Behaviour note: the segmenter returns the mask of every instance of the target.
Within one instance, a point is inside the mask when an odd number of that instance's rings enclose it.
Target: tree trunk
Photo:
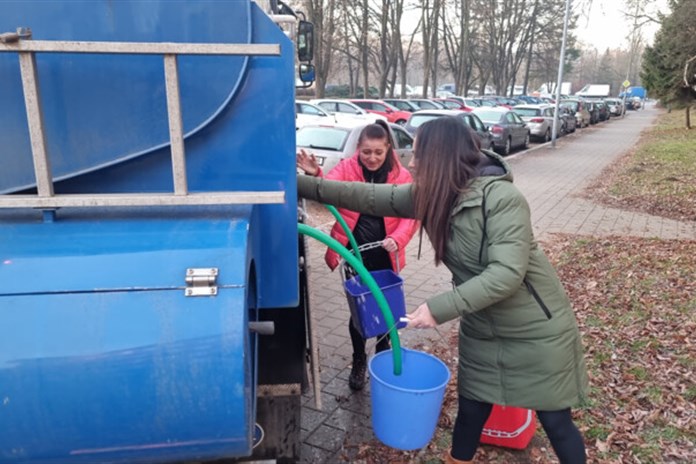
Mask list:
[[[368,0],[364,0],[363,5],[362,28],[361,44],[362,46],[361,55],[363,78],[363,98],[369,98],[369,91],[368,93],[369,83],[368,39],[369,13],[369,5]]]
[[[429,0],[424,0],[422,7],[422,35],[423,57],[423,88],[421,98],[427,98],[428,94],[431,60],[431,45],[432,23],[429,10],[430,10],[430,4]]]
[[[530,72],[532,60],[535,30],[535,25],[533,24],[532,26],[529,46],[525,71],[525,75],[523,85],[523,94],[528,96],[528,89]]]
[[[690,110],[690,105],[687,105],[686,108],[685,112],[686,120],[686,127],[687,129],[691,129]]]
[[[435,0],[433,6],[433,10],[432,43],[431,49],[432,57],[433,57],[431,70],[432,74],[432,97],[437,97],[438,76],[439,58],[439,23],[441,11],[440,0]]]
[[[314,59],[316,81],[315,82],[315,94],[317,98],[323,98],[325,94],[325,89],[330,72],[334,48],[335,24],[335,0],[329,0],[326,5],[323,0],[308,0],[305,4],[309,16],[314,23],[315,27],[315,61]]]

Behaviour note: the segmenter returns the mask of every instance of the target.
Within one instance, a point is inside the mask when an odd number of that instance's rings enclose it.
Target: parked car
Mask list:
[[[618,98],[607,98],[603,100],[607,104],[609,108],[610,115],[615,116],[620,116],[623,114],[624,110],[623,104],[623,100]]]
[[[643,104],[642,100],[639,96],[635,96],[626,99],[626,109],[635,110],[636,110],[640,109]]]
[[[513,110],[522,120],[526,122],[530,132],[531,137],[542,142],[547,142],[551,140],[554,121],[554,108],[549,105],[516,105]],[[556,132],[556,138],[562,135],[560,120]]]
[[[599,121],[599,111],[595,103],[591,101],[586,101],[585,103],[588,113],[589,111],[590,117],[590,124],[593,125],[597,124]]]
[[[590,124],[591,116],[587,108],[584,100],[579,98],[575,98],[571,99],[565,99],[560,102],[560,106],[564,108],[568,108],[575,114],[576,120],[576,127],[582,128],[586,127]]]
[[[403,111],[412,112],[420,110],[420,108],[409,100],[405,99],[387,98],[381,100]]]
[[[316,105],[329,113],[335,115],[336,122],[349,125],[359,123],[371,123],[379,119],[387,121],[387,118],[381,115],[370,113],[356,105],[346,100],[334,99],[314,99],[309,102]]]
[[[477,107],[498,107],[497,101],[492,99],[475,98],[471,99],[479,106]]]
[[[588,101],[592,104],[594,108],[597,113],[596,118],[596,122],[600,122],[608,120],[610,117],[610,113],[608,105],[602,100],[598,99],[589,99]]]
[[[422,110],[425,109],[429,110],[436,109],[446,109],[445,106],[437,102],[433,101],[429,99],[410,99],[408,100],[417,106]]]
[[[561,130],[563,134],[572,133],[576,131],[577,123],[574,112],[569,108],[561,106],[559,108],[559,121],[561,124]],[[555,111],[555,105],[553,108]]]
[[[518,147],[526,148],[529,144],[530,138],[530,131],[526,123],[512,110],[505,108],[477,108],[472,113],[478,116],[491,133],[493,148],[499,153],[504,156],[509,154],[513,148]]]
[[[328,113],[320,107],[310,103],[297,101],[295,104],[296,116],[296,130],[308,124],[336,123],[335,116]]]
[[[525,102],[522,104],[542,104],[544,103],[540,98],[528,95],[521,95],[516,97],[517,99],[523,101],[521,102]]]
[[[449,99],[447,100],[455,100],[470,108],[475,108],[481,106],[479,102],[478,104],[473,98],[467,98],[460,96],[452,96],[447,98]]]
[[[307,125],[299,129],[296,134],[296,145],[298,150],[303,148],[314,154],[323,170],[327,173],[343,159],[352,156],[357,149],[358,140],[360,133],[367,124],[363,123],[355,125],[330,124],[322,125]],[[396,145],[395,149],[403,166],[407,167],[413,155],[413,139],[409,133],[396,124],[388,124]]]
[[[433,100],[444,105],[446,109],[452,109],[470,112],[477,106],[468,106],[464,103],[457,99],[451,98],[444,98],[442,99]]]
[[[518,103],[514,100],[507,97],[492,95],[485,95],[481,97],[481,100],[486,101],[486,100],[490,101],[495,102],[496,106],[502,106],[506,108],[510,109]]]
[[[455,117],[473,130],[478,136],[480,140],[482,148],[487,149],[492,147],[492,137],[479,117],[472,112],[465,112],[458,110],[453,110],[448,109],[444,110],[423,110],[413,113],[404,128],[414,136],[418,127],[431,120],[446,116]]]
[[[387,118],[390,123],[395,123],[401,125],[405,124],[410,116],[410,112],[404,111],[383,101],[378,100],[356,99],[352,99],[349,101],[370,113],[378,114]]]

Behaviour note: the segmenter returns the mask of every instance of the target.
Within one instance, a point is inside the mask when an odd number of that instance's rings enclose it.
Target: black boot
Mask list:
[[[386,337],[384,334],[378,336],[378,340],[379,340],[376,345],[375,352],[377,353],[391,349],[390,344],[390,340],[387,335]]]
[[[364,388],[366,379],[366,370],[367,366],[365,354],[359,355],[354,354],[351,372],[349,378],[349,387],[353,390],[361,390]]]

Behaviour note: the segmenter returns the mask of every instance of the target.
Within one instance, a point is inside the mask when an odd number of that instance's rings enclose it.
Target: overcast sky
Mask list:
[[[633,26],[633,20],[624,17],[623,13],[626,9],[623,0],[593,0],[589,13],[579,18],[576,33],[579,40],[600,50],[611,48],[628,48],[629,44],[627,37],[630,33]],[[642,31],[647,43],[651,45],[654,35],[658,29],[658,25],[650,23],[642,27]],[[668,11],[666,0],[657,0],[653,3],[664,12]]]

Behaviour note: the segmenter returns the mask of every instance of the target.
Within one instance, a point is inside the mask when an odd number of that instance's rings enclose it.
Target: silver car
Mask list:
[[[331,115],[319,107],[307,102],[296,101],[295,105],[296,115],[296,130],[305,125],[312,124],[333,123],[337,122],[334,115]]]
[[[549,105],[537,105],[526,104],[513,106],[513,110],[522,120],[526,122],[530,132],[531,137],[542,142],[547,142],[551,140],[554,120],[554,108]],[[562,124],[560,120],[557,125],[556,136],[558,139],[562,134]]]
[[[309,102],[318,106],[328,113],[334,116],[337,122],[343,124],[352,125],[356,123],[372,123],[378,120],[388,121],[386,117],[376,114],[370,113],[351,102],[339,99],[313,99]]]
[[[367,124],[362,123],[354,125],[331,124],[315,125],[307,125],[297,130],[296,135],[297,151],[304,149],[315,155],[319,164],[325,173],[329,171],[343,159],[351,157],[356,151],[360,133]],[[406,168],[413,155],[413,139],[410,134],[397,124],[390,123],[389,127],[395,144],[395,149],[402,165]]]

